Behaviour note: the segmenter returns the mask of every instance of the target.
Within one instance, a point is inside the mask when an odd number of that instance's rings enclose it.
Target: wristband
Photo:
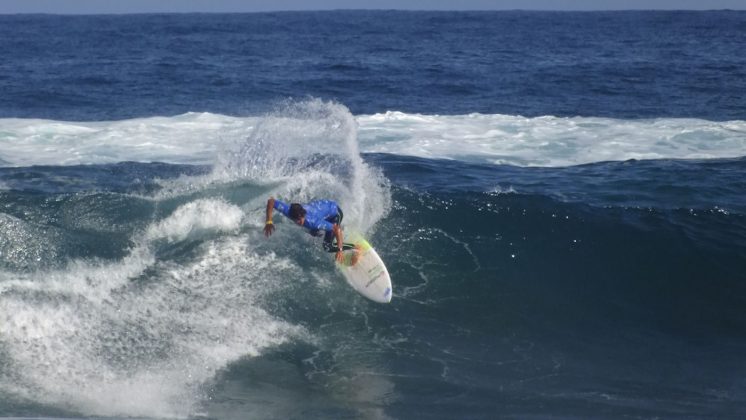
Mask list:
[[[271,220],[267,221],[266,221],[265,225],[272,225],[273,223],[273,221]]]

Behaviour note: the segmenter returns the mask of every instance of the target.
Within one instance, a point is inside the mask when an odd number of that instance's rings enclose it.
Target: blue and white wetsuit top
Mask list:
[[[334,223],[336,222],[339,211],[337,203],[331,200],[317,200],[301,205],[306,211],[305,221],[304,219],[303,227],[307,229],[309,234],[316,236],[321,236],[323,231],[328,232],[332,232]],[[280,212],[285,216],[289,218],[289,213],[290,205],[275,198],[274,205],[274,209]]]

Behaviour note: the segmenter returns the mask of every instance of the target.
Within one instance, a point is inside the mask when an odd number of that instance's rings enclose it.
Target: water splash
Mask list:
[[[236,139],[217,157],[213,175],[220,179],[239,179],[278,184],[271,192],[280,198],[295,202],[306,202],[314,199],[325,198],[336,200],[344,210],[346,223],[364,231],[372,227],[389,209],[391,200],[387,182],[380,172],[364,163],[360,155],[357,136],[357,122],[347,108],[340,104],[315,99],[301,102],[286,102],[280,105],[271,113],[260,119],[247,137]]]
[[[287,279],[297,276],[298,267],[272,253],[259,252],[251,245],[252,234],[235,236],[241,221],[239,208],[217,199],[188,202],[163,220],[154,222],[135,237],[135,244],[127,256],[119,261],[71,261],[65,268],[28,273],[0,272],[0,350],[3,354],[3,368],[0,372],[0,392],[20,398],[49,404],[89,415],[118,416],[187,417],[194,414],[205,397],[204,385],[222,368],[241,357],[259,355],[265,349],[306,334],[302,328],[277,319],[262,309],[263,297],[288,285]],[[213,239],[198,242],[195,249],[174,259],[159,254],[162,241],[185,244],[211,234]]]

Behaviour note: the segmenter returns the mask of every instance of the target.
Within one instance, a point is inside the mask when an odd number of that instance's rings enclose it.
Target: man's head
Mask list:
[[[306,214],[306,210],[298,203],[291,203],[288,213],[289,217],[298,224],[302,225],[304,221]]]

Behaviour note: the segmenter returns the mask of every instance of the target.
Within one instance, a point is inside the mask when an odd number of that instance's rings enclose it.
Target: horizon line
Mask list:
[[[202,11],[198,10],[190,11],[142,11],[120,12],[115,11],[101,12],[92,11],[88,12],[0,12],[0,16],[35,15],[58,16],[85,16],[126,15],[154,15],[177,14],[251,14],[274,13],[308,13],[331,12],[433,12],[447,13],[452,12],[471,13],[527,12],[579,13],[618,12],[716,12],[721,11],[744,12],[746,9],[719,8],[703,9],[652,8],[648,9],[639,8],[623,9],[530,9],[517,8],[511,9],[396,9],[392,8],[372,9],[356,8],[352,9],[340,8],[333,9],[290,9],[243,11]]]

